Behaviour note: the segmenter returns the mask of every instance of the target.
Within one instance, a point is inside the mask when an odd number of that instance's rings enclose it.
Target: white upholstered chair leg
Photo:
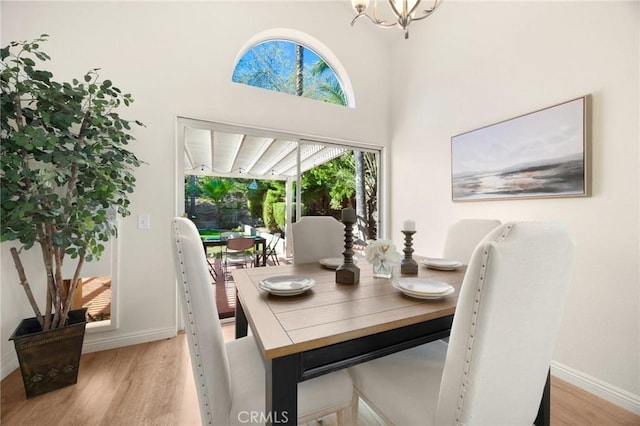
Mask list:
[[[351,405],[351,417],[354,424],[357,424],[358,419],[359,415],[359,407],[360,397],[359,393],[357,389],[354,384],[353,389],[353,393]]]
[[[342,425],[347,426],[356,424],[353,417],[352,416],[352,410],[351,406],[343,406],[345,407],[341,409],[336,412],[338,425]]]

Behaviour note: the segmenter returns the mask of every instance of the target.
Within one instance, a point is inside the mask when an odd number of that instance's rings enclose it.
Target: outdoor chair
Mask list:
[[[215,262],[216,258],[206,255],[206,259],[208,268],[208,270],[212,278],[214,283],[216,282],[217,278],[217,273],[215,267]]]
[[[266,392],[264,362],[253,336],[236,339],[225,343],[216,305],[213,299],[200,238],[195,226],[189,219],[177,217],[172,220],[173,252],[178,286],[192,368],[203,425],[246,425],[252,413],[264,413]],[[339,424],[350,424],[352,389],[352,383],[345,369],[298,383],[298,423],[308,422],[337,411]]]
[[[573,245],[565,226],[555,223],[533,222],[512,222],[501,226],[487,235],[474,251],[462,284],[452,325],[449,346],[441,339],[349,368],[355,388],[353,408],[357,413],[358,395],[389,424],[404,425],[531,425],[535,421],[548,377],[549,368],[562,318],[573,266]]]
[[[225,278],[228,274],[229,266],[244,267],[255,264],[253,247],[254,249],[255,239],[251,237],[241,237],[239,238],[231,238],[227,240],[223,254],[223,265],[225,274]]]
[[[266,259],[271,258],[275,265],[280,265],[277,252],[277,246],[281,238],[281,232],[277,232],[272,235],[271,239],[266,248]]]

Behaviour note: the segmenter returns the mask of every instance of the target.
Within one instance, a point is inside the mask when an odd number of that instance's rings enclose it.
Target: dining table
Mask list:
[[[247,336],[249,326],[263,357],[266,375],[265,412],[268,421],[286,419],[294,425],[297,418],[297,384],[305,380],[449,336],[459,293],[466,269],[465,264],[452,270],[438,270],[419,265],[418,275],[402,275],[399,266],[395,267],[392,279],[374,277],[372,266],[363,258],[359,258],[360,277],[357,284],[336,284],[336,271],[318,263],[290,264],[275,267],[242,269],[233,271],[236,288],[236,338]],[[455,290],[452,294],[436,299],[423,299],[406,296],[392,285],[393,280],[404,277],[418,277],[450,284]],[[315,286],[297,295],[276,296],[263,289],[261,281],[279,277],[305,277],[315,281]],[[548,377],[536,424],[549,425],[550,384]],[[419,264],[422,258],[414,255]]]

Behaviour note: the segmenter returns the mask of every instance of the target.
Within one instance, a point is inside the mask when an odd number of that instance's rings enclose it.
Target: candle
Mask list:
[[[344,222],[355,223],[356,221],[356,214],[355,209],[351,208],[345,208],[343,209],[342,210],[342,221]]]
[[[403,224],[403,226],[402,231],[406,231],[415,232],[416,230],[415,225],[415,221],[411,220],[405,220]]]

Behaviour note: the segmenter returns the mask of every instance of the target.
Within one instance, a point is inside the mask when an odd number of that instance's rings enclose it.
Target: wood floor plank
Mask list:
[[[576,425],[576,419],[581,419],[581,425],[588,426],[618,425],[621,426],[636,426],[640,425],[640,417],[609,402],[584,391],[562,380],[552,377],[552,398],[551,402],[552,422],[553,426],[571,426]]]
[[[19,370],[14,372],[1,381],[1,400],[0,423],[7,426],[21,425],[74,426],[154,425],[179,426],[200,425],[200,417],[185,335],[180,333],[176,338],[82,355],[78,384],[26,400]],[[552,403],[551,418],[553,426],[640,426],[640,417],[556,378],[552,378]],[[365,404],[361,404],[357,426],[381,426],[382,422]],[[234,324],[223,325],[225,339],[232,339],[234,334]],[[332,415],[323,419],[322,426],[336,426],[336,416]]]

